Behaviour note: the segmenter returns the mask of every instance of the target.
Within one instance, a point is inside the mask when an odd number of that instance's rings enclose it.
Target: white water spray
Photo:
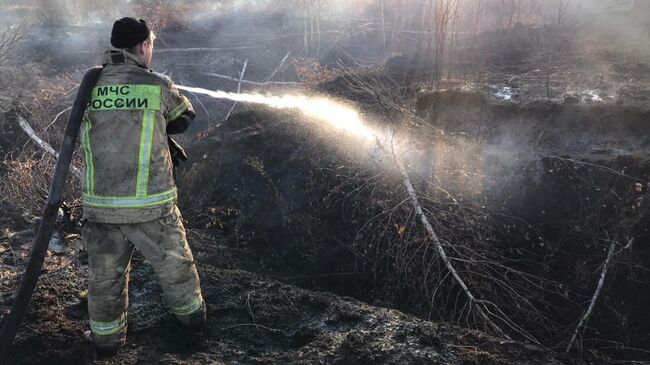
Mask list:
[[[261,104],[272,108],[281,109],[294,109],[299,110],[314,119],[323,121],[337,129],[347,132],[369,141],[377,141],[377,134],[371,129],[364,124],[359,113],[350,107],[332,100],[325,97],[313,97],[302,95],[295,95],[287,94],[279,96],[267,95],[255,93],[244,93],[240,94],[221,91],[214,91],[202,88],[182,86],[179,85],[178,88],[192,93],[200,94],[219,99],[224,99],[247,103]]]

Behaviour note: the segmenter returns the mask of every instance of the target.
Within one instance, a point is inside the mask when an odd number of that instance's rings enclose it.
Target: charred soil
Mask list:
[[[130,288],[129,334],[126,346],[113,358],[98,358],[91,346],[82,340],[87,318],[85,303],[79,296],[84,287],[85,265],[78,260],[77,237],[68,237],[68,246],[63,254],[49,256],[31,309],[11,351],[9,361],[13,364],[95,363],[100,364],[166,363],[175,364],[217,363],[238,364],[316,364],[544,364],[555,363],[545,350],[458,327],[424,321],[395,310],[374,307],[351,298],[335,296],[330,293],[306,290],[258,274],[231,268],[248,259],[240,251],[220,243],[223,239],[190,229],[190,241],[199,268],[209,312],[208,323],[201,330],[189,330],[176,323],[162,303],[160,287],[156,285],[153,270],[137,254],[133,259]],[[2,280],[3,305],[10,303],[18,272]],[[19,252],[18,239],[10,247]],[[24,256],[17,252],[15,259],[22,261]]]

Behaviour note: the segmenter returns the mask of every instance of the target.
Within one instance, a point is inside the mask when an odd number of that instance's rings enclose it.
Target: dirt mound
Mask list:
[[[353,225],[354,217],[341,217],[340,212],[319,203],[336,181],[331,179],[333,170],[343,174],[362,168],[360,161],[345,155],[346,145],[353,145],[355,141],[339,134],[322,133],[321,127],[305,122],[299,115],[259,110],[237,114],[219,127],[204,133],[203,140],[189,147],[190,159],[178,175],[181,194],[181,205],[191,227],[214,229],[234,237],[236,242],[244,247],[255,249],[264,260],[264,264],[289,274],[326,273],[344,271],[353,264],[353,257],[335,268],[323,266],[345,256],[345,250],[331,239],[354,234]]]

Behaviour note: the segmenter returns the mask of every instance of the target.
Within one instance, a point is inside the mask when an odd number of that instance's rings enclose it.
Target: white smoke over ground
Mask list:
[[[96,26],[109,33],[112,21],[124,16],[135,16],[147,19],[176,17],[180,28],[204,29],[218,18],[229,19],[231,27],[224,28],[223,33],[231,33],[253,27],[255,22],[250,19],[257,17],[275,17],[282,23],[281,30],[272,36],[286,36],[295,33],[299,40],[304,30],[313,42],[315,33],[331,34],[338,46],[342,40],[365,33],[394,39],[384,56],[390,56],[392,52],[405,52],[398,46],[410,38],[435,37],[429,23],[423,23],[422,18],[434,16],[436,3],[450,4],[456,13],[446,36],[447,42],[475,37],[481,32],[509,30],[519,25],[542,27],[567,26],[588,22],[597,26],[587,32],[587,36],[614,35],[628,50],[637,53],[650,51],[650,28],[647,24],[650,0],[591,0],[587,1],[557,0],[527,0],[511,1],[491,0],[462,2],[457,0],[388,2],[384,0],[334,0],[320,1],[272,0],[180,1],[161,1],[121,0],[109,2],[94,0],[3,0],[0,4],[0,24],[29,23],[39,27]]]
[[[236,84],[197,81],[205,70],[236,76],[241,69],[238,65],[245,59],[250,59],[246,79],[261,81],[273,71],[284,55],[318,57],[314,54],[301,53],[305,6],[317,2],[288,0],[232,0],[215,2],[203,1],[162,1],[161,4],[173,4],[184,10],[180,14],[187,28],[162,31],[156,50],[166,52],[154,57],[154,68],[167,73],[180,83],[205,86],[211,89],[233,90]],[[516,1],[518,8],[504,7],[504,1],[486,0],[482,1],[459,2],[459,17],[455,31],[461,39],[475,29],[488,32],[495,29],[514,28],[519,23],[534,27],[553,27],[559,24],[572,25],[590,18],[597,19],[600,26],[587,30],[593,43],[578,41],[578,47],[587,48],[602,42],[602,34],[608,35],[607,47],[623,47],[641,55],[650,48],[649,37],[639,25],[637,15],[609,9],[609,1],[526,0]],[[119,17],[133,14],[135,9],[147,1],[121,0],[108,3],[94,0],[29,0],[25,1],[3,0],[0,9],[0,19],[43,21],[42,16],[55,16],[57,23],[34,29],[33,35],[44,50],[37,57],[57,59],[53,54],[75,52],[70,58],[77,60],[80,68],[101,60],[101,50],[109,47],[108,41],[112,22]],[[240,94],[187,88],[186,90],[220,99],[259,104],[274,108],[300,110],[312,120],[317,120],[370,144],[376,140],[385,141],[387,133],[375,131],[364,122],[361,114],[352,107],[321,96],[285,95],[281,92],[274,95],[244,93]],[[320,2],[321,6],[318,10],[323,32],[337,32],[348,37],[366,32],[365,36],[350,42],[346,49],[337,38],[328,40],[349,53],[374,47],[363,42],[374,38],[367,36],[379,32],[379,0],[329,0]],[[423,37],[430,30],[418,28],[418,19],[426,2],[415,1],[393,2],[384,1],[388,31],[406,37]],[[259,48],[238,52],[216,51],[210,54],[182,52],[178,50],[189,46],[222,49],[232,46],[254,46]],[[510,161],[519,154],[516,143],[507,143],[497,148],[502,161]],[[282,27],[254,28],[260,17],[278,13]],[[277,51],[263,47],[272,37],[285,37],[280,44],[287,47]],[[533,49],[541,49],[540,53],[553,51],[551,42],[533,43]],[[197,103],[197,109],[205,114],[221,114],[212,104],[205,108]],[[575,87],[580,92],[583,88],[600,96],[600,90],[586,82]],[[409,145],[411,160],[420,153],[418,149]],[[327,46],[323,46],[321,61],[325,64]],[[68,24],[85,24],[85,27],[63,28]],[[201,39],[199,44],[187,44],[190,38]],[[591,57],[585,61],[600,64],[600,59]],[[211,120],[212,116],[201,115],[201,120]],[[395,143],[406,149],[407,142]],[[585,39],[584,31],[575,39]],[[296,81],[289,76],[282,81]],[[70,66],[66,57],[61,63]],[[373,60],[381,64],[382,56]],[[601,80],[609,81],[605,72]],[[31,44],[26,49],[38,49]],[[365,57],[362,51],[356,59]],[[223,17],[229,20],[220,25]],[[610,39],[621,39],[625,42],[617,42]],[[83,59],[76,52],[84,52]],[[523,79],[521,75],[510,81]],[[552,75],[552,82],[560,77]],[[554,66],[541,64],[540,68]],[[565,90],[573,90],[570,84]],[[444,151],[435,154],[441,157]],[[542,74],[545,70],[533,74]]]

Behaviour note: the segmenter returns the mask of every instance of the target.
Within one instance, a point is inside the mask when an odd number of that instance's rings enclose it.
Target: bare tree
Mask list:
[[[310,6],[310,0],[304,0],[303,3],[304,8],[303,11],[303,36],[304,48],[305,54],[309,55],[309,28],[308,28],[310,13],[309,4]]]
[[[316,38],[315,36],[317,50],[316,51],[316,58],[320,60],[321,44],[322,39],[321,36],[321,12],[324,5],[324,0],[315,0],[315,9],[316,7],[315,15],[312,19],[312,22],[315,22],[315,26]]]
[[[435,22],[434,39],[433,38],[435,52],[434,57],[434,70],[435,78],[438,79],[442,73],[444,60],[450,33],[454,31],[455,22],[458,16],[458,10],[459,0],[440,0],[435,2],[434,15]]]
[[[380,21],[381,27],[382,41],[383,51],[385,52],[387,45],[386,27],[385,8],[385,0],[379,0],[380,6]]]
[[[321,13],[327,3],[323,0],[303,0],[303,41],[305,53],[307,56],[311,56],[313,51],[315,52],[314,56],[318,59],[320,58],[320,53],[322,41],[321,24]]]
[[[567,15],[568,9],[571,3],[571,0],[558,0],[559,2],[558,7],[557,22],[558,24],[562,24],[565,19]]]

